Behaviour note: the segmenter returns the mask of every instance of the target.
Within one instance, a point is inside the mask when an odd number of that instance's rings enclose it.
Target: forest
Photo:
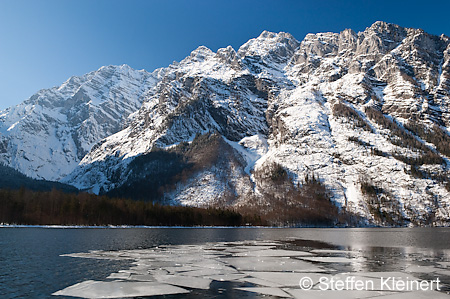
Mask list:
[[[157,203],[115,198],[111,198],[85,193],[65,193],[55,189],[46,192],[29,190],[22,188],[18,190],[0,190],[0,223],[6,224],[29,225],[72,225],[95,226],[105,225],[166,226],[228,226],[263,225],[262,220],[257,217],[244,217],[239,213],[229,209],[211,208],[202,208],[179,206],[161,205]]]
[[[144,201],[119,198],[113,198],[86,193],[67,193],[54,189],[50,191],[34,191],[23,188],[18,190],[0,189],[0,224],[27,225],[54,225],[105,226],[110,225],[119,226],[123,225],[138,226],[304,226],[335,226],[338,222],[349,223],[349,214],[340,213],[338,208],[328,199],[324,187],[314,178],[309,182],[302,188],[298,188],[291,184],[268,190],[265,196],[271,203],[258,204],[256,198],[250,198],[247,205],[235,207],[222,207],[218,206],[200,207],[193,207],[174,205],[164,205],[150,201]],[[276,176],[272,179],[279,181],[286,178],[281,170],[281,177]],[[279,193],[279,188],[289,188],[285,194]]]
[[[294,185],[285,169],[276,163],[265,167],[255,173],[264,188],[263,198],[249,196],[245,205],[231,206],[223,206],[216,204],[206,207],[193,207],[174,205],[164,205],[155,201],[145,201],[91,194],[83,192],[75,193],[68,193],[55,189],[48,191],[33,191],[23,187],[17,190],[5,189],[0,189],[0,223],[4,224],[27,225],[72,225],[91,226],[120,225],[143,226],[323,226],[328,227],[345,224],[356,224],[359,220],[344,210],[340,210],[329,198],[327,190],[316,176],[306,176],[303,184]]]

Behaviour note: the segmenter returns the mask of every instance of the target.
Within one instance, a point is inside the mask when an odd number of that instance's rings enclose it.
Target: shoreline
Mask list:
[[[406,229],[413,228],[448,228],[449,226],[377,226],[364,226],[346,227],[332,226],[328,227],[324,226],[150,226],[140,225],[136,226],[130,225],[95,225],[91,226],[75,225],[27,225],[5,224],[0,224],[0,228],[35,228],[58,229],[156,229],[170,229],[174,228],[179,229],[188,229],[197,228],[195,229],[203,228],[208,229],[212,228],[223,229],[243,229],[241,228],[250,229],[258,229],[262,228],[275,229],[295,229],[304,228],[327,229],[362,229],[375,228],[398,229],[402,228]]]
[[[141,228],[145,229],[158,228],[176,228],[180,229],[201,228],[214,228],[227,229],[246,228],[250,229],[269,228],[277,229],[296,228],[344,228],[342,227],[327,227],[305,226],[290,227],[274,226],[149,226],[141,225],[143,226],[123,225],[102,225],[94,226],[72,225],[26,225],[4,224],[0,224],[0,228],[43,228],[56,229],[60,228],[65,229],[78,229],[76,228],[85,229],[126,229]],[[358,227],[361,228],[369,228],[367,227]],[[357,228],[356,226],[352,228]]]

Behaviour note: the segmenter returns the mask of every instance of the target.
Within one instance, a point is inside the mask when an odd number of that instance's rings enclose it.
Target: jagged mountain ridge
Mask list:
[[[156,148],[169,149],[182,142],[191,142],[196,135],[214,131],[221,135],[241,162],[222,168],[211,165],[197,171],[191,178],[178,183],[175,189],[165,194],[166,200],[187,204],[212,203],[230,191],[237,198],[233,204],[243,203],[248,195],[258,195],[263,187],[251,173],[272,162],[280,163],[295,181],[301,182],[304,175],[314,173],[326,184],[337,204],[376,222],[382,222],[380,215],[395,213],[415,224],[430,221],[440,224],[448,222],[450,194],[445,185],[449,175],[448,154],[423,132],[440,132],[443,141],[448,137],[449,118],[450,43],[448,37],[430,35],[419,29],[412,29],[377,21],[363,32],[348,30],[338,33],[308,34],[301,43],[289,34],[264,32],[258,37],[250,40],[236,51],[229,47],[214,52],[203,46],[195,50],[184,60],[152,73],[150,83],[143,88],[134,112],[130,110],[124,129],[114,134],[108,134],[91,149],[62,181],[95,192],[108,192],[128,184],[133,174],[132,162],[137,157],[146,155]],[[228,169],[229,181],[223,180],[223,169]]]
[[[70,173],[90,150],[94,144],[106,137],[119,131],[125,126],[127,117],[142,105],[141,96],[156,82],[157,73],[150,74],[145,71],[135,71],[127,65],[102,67],[98,70],[79,77],[72,77],[65,82],[61,86],[42,90],[20,104],[0,112],[0,161],[33,178],[52,180],[58,180]]]

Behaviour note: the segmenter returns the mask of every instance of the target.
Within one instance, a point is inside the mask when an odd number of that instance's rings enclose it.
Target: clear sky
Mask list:
[[[23,101],[40,89],[57,86],[73,75],[80,75],[95,70],[104,65],[127,64],[134,68],[151,71],[159,67],[165,67],[174,61],[180,61],[201,44],[213,50],[230,45],[236,49],[249,39],[258,36],[263,30],[288,32],[301,41],[307,33],[327,32],[339,32],[348,27],[360,32],[377,20],[398,24],[405,27],[421,28],[430,33],[438,35],[443,33],[450,36],[450,0],[409,1],[383,0],[356,1],[344,0],[337,1],[239,0],[144,0],[0,0],[0,110]]]

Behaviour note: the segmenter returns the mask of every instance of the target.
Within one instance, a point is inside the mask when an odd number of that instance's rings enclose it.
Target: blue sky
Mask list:
[[[19,103],[40,89],[59,85],[73,75],[80,75],[95,70],[104,65],[125,63],[134,68],[151,71],[159,67],[165,67],[174,61],[180,61],[201,44],[213,50],[230,45],[236,49],[249,39],[258,36],[263,30],[288,32],[301,41],[306,34],[327,31],[338,32],[348,27],[360,32],[377,20],[395,23],[405,27],[421,28],[430,33],[450,35],[450,22],[448,16],[450,1],[386,1],[382,0],[374,1],[298,1],[278,0],[242,1],[164,0],[127,0],[0,0],[0,110]]]

